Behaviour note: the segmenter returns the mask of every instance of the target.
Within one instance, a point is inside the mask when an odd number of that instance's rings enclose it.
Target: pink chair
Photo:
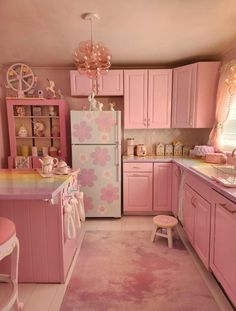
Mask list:
[[[0,261],[7,256],[11,255],[11,270],[10,275],[6,275],[0,274],[0,282],[7,282],[12,284],[13,289],[10,298],[4,306],[0,306],[1,311],[7,311],[14,307],[14,310],[18,311],[23,309],[23,303],[20,303],[18,299],[18,273],[19,251],[19,242],[16,236],[16,231],[14,223],[8,219],[0,217]]]

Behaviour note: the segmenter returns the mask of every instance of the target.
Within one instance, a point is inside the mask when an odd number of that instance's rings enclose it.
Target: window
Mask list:
[[[220,139],[220,144],[223,150],[228,151],[232,151],[236,146],[236,94],[235,94],[230,97],[230,101],[229,103],[230,107],[229,114],[226,121],[225,121],[223,125],[222,132]]]

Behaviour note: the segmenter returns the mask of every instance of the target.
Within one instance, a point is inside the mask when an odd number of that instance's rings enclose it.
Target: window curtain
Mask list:
[[[208,144],[214,146],[215,151],[221,151],[220,144],[220,138],[222,131],[222,127],[228,116],[230,107],[231,88],[230,83],[232,82],[231,78],[235,75],[236,71],[236,61],[234,60],[222,66],[220,70],[220,74],[217,92],[216,101],[216,109],[215,122],[213,128],[210,133],[209,138]]]

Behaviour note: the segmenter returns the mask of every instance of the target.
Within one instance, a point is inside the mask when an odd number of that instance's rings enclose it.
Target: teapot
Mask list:
[[[50,157],[52,156],[46,155],[48,156],[44,156],[41,160],[40,158],[39,160],[42,166],[42,173],[46,175],[48,175],[52,174],[53,170],[53,168],[57,166],[58,162],[58,159],[56,158]]]

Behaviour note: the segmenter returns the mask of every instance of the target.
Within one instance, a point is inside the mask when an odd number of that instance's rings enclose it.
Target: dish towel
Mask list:
[[[75,226],[75,227],[77,230],[77,231],[81,228],[81,224],[80,217],[78,209],[78,201],[73,194],[69,202],[72,208],[73,218]]]
[[[82,222],[86,221],[85,220],[85,216],[84,201],[84,193],[79,191],[76,191],[74,194],[74,195],[78,202],[79,215]]]
[[[68,239],[74,239],[76,236],[76,230],[75,226],[74,217],[73,208],[71,204],[67,201],[64,206],[64,230],[65,238]]]

